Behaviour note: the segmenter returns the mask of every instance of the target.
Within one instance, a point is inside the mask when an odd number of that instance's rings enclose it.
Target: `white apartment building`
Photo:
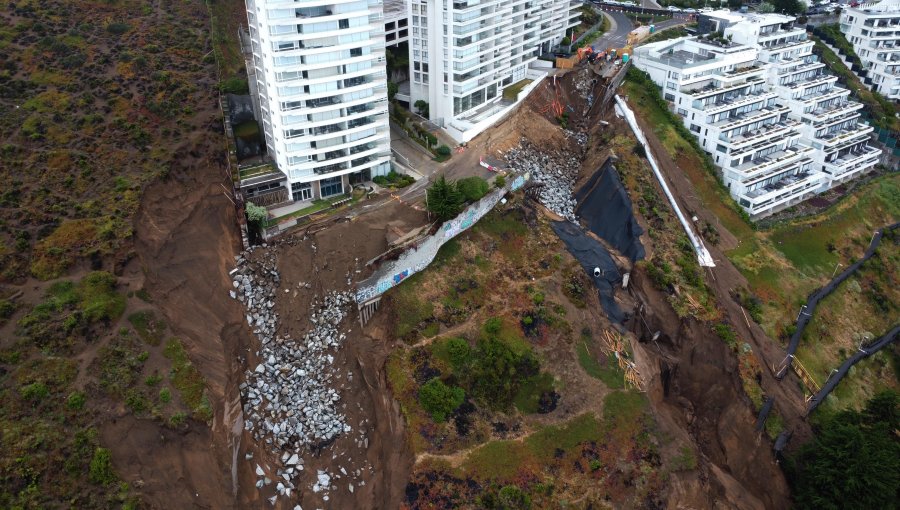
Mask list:
[[[840,20],[841,30],[852,45],[866,72],[864,80],[872,89],[895,101],[900,101],[900,0],[884,0],[880,2],[865,3],[853,8],[845,8],[842,12]]]
[[[408,0],[410,20],[410,105],[421,99],[429,104],[430,121],[444,128],[458,141],[468,141],[485,128],[483,120],[501,111],[504,88],[528,78],[540,80],[547,72],[528,69],[540,54],[550,52],[566,35],[567,30],[578,25],[580,13],[572,8],[582,4],[574,0]]]
[[[861,104],[847,100],[850,91],[835,86],[836,77],[824,72],[824,66],[811,52],[813,42],[807,40],[805,30],[793,26],[794,18],[777,14],[747,15],[720,11],[701,15],[698,28],[704,35],[650,44],[634,49],[634,64],[649,73],[653,81],[663,89],[663,94],[722,171],[723,180],[734,198],[753,217],[762,217],[799,202],[872,169],[877,162],[880,151],[867,145],[872,128],[858,121]]]
[[[390,157],[382,0],[246,0],[250,37],[252,44],[255,83],[250,87],[257,90],[268,155],[287,178],[289,197],[295,201],[305,201],[348,193],[352,183],[389,173]]]
[[[649,73],[652,80],[663,88],[664,98],[673,103],[676,112],[721,169],[724,182],[734,198],[753,216],[762,216],[804,199],[822,188],[824,177],[813,171],[812,148],[801,143],[800,122],[789,118],[789,108],[778,103],[778,96],[766,81],[769,66],[758,63],[758,52],[755,48],[728,42],[707,41],[694,38],[685,38],[646,45],[634,49],[634,65]]]

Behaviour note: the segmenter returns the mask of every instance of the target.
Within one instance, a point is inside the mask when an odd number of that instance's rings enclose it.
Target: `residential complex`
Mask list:
[[[313,0],[300,3],[292,0],[246,0],[253,60],[251,92],[256,91],[259,99],[260,123],[264,132],[268,155],[280,170],[242,184],[249,196],[272,192],[283,186],[289,189],[288,200],[305,201],[347,193],[352,183],[387,173],[390,169],[390,155],[385,64],[385,29],[381,0]]]
[[[874,90],[895,101],[900,101],[900,0],[884,0],[882,1],[862,4],[854,8],[847,8],[842,11],[840,22],[841,30],[852,45],[865,70],[864,81]]]
[[[867,146],[872,127],[858,121],[862,104],[848,100],[849,91],[835,85],[837,78],[825,72],[824,66],[812,52],[813,42],[807,39],[805,29],[794,26],[794,17],[775,14],[759,15],[718,11],[700,15],[698,26],[700,36],[659,42],[637,48],[634,52],[634,64],[648,73],[689,129],[721,169],[724,182],[739,204],[754,217],[761,217],[799,202],[868,171],[878,162],[880,150]]]
[[[486,127],[484,120],[502,111],[503,89],[527,78],[537,78],[537,71],[529,72],[529,66],[540,54],[550,52],[565,36],[568,29],[578,25],[580,13],[573,9],[581,3],[573,0],[408,0],[411,31],[410,38],[410,105],[421,99],[429,104],[430,120],[445,129],[459,141],[467,141]]]

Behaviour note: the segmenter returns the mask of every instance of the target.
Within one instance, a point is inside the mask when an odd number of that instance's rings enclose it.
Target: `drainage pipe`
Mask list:
[[[704,267],[715,267],[714,260],[700,238],[695,233],[678,205],[658,167],[648,143],[636,121],[634,114],[620,96],[616,94],[617,109],[625,118],[638,140],[644,146],[646,157],[654,173],[686,233],[697,255],[699,264]]]

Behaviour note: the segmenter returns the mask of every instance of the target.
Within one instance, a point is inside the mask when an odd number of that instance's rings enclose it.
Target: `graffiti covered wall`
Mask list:
[[[437,232],[418,245],[406,251],[395,261],[386,262],[372,275],[364,280],[358,282],[355,297],[357,303],[361,305],[379,296],[394,286],[398,285],[411,276],[423,270],[432,262],[441,246],[455,236],[471,227],[494,207],[508,191],[514,191],[522,187],[530,174],[509,176],[508,183],[503,189],[493,190],[477,202],[473,203],[455,218],[444,223]]]

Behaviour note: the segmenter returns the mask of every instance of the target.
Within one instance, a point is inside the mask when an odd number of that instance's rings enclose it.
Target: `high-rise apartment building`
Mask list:
[[[567,30],[578,25],[580,13],[572,8],[581,4],[573,0],[408,0],[410,23],[410,104],[422,100],[428,103],[431,122],[448,129],[450,134],[461,141],[471,139],[476,133],[472,126],[500,106],[504,88],[525,79],[531,63],[541,54],[548,53],[565,37]]]
[[[895,101],[900,101],[900,0],[884,0],[880,2],[871,2],[843,9],[840,20],[841,30],[852,45],[864,68],[865,74],[862,78],[872,89]]]
[[[807,40],[805,29],[793,26],[794,18],[778,14],[744,15],[725,11],[701,14],[698,27],[702,35],[646,45],[634,50],[634,64],[648,73],[689,129],[721,169],[723,180],[734,198],[754,217],[762,217],[806,199],[871,170],[878,161],[880,150],[867,146],[872,127],[859,122],[861,104],[848,100],[849,91],[835,85],[836,77],[825,72],[824,66],[812,52],[812,41]]]
[[[382,0],[246,0],[253,59],[255,82],[251,88],[257,91],[263,131],[268,155],[286,176],[289,195],[296,202],[348,193],[352,183],[388,173],[390,169],[390,155]]]

